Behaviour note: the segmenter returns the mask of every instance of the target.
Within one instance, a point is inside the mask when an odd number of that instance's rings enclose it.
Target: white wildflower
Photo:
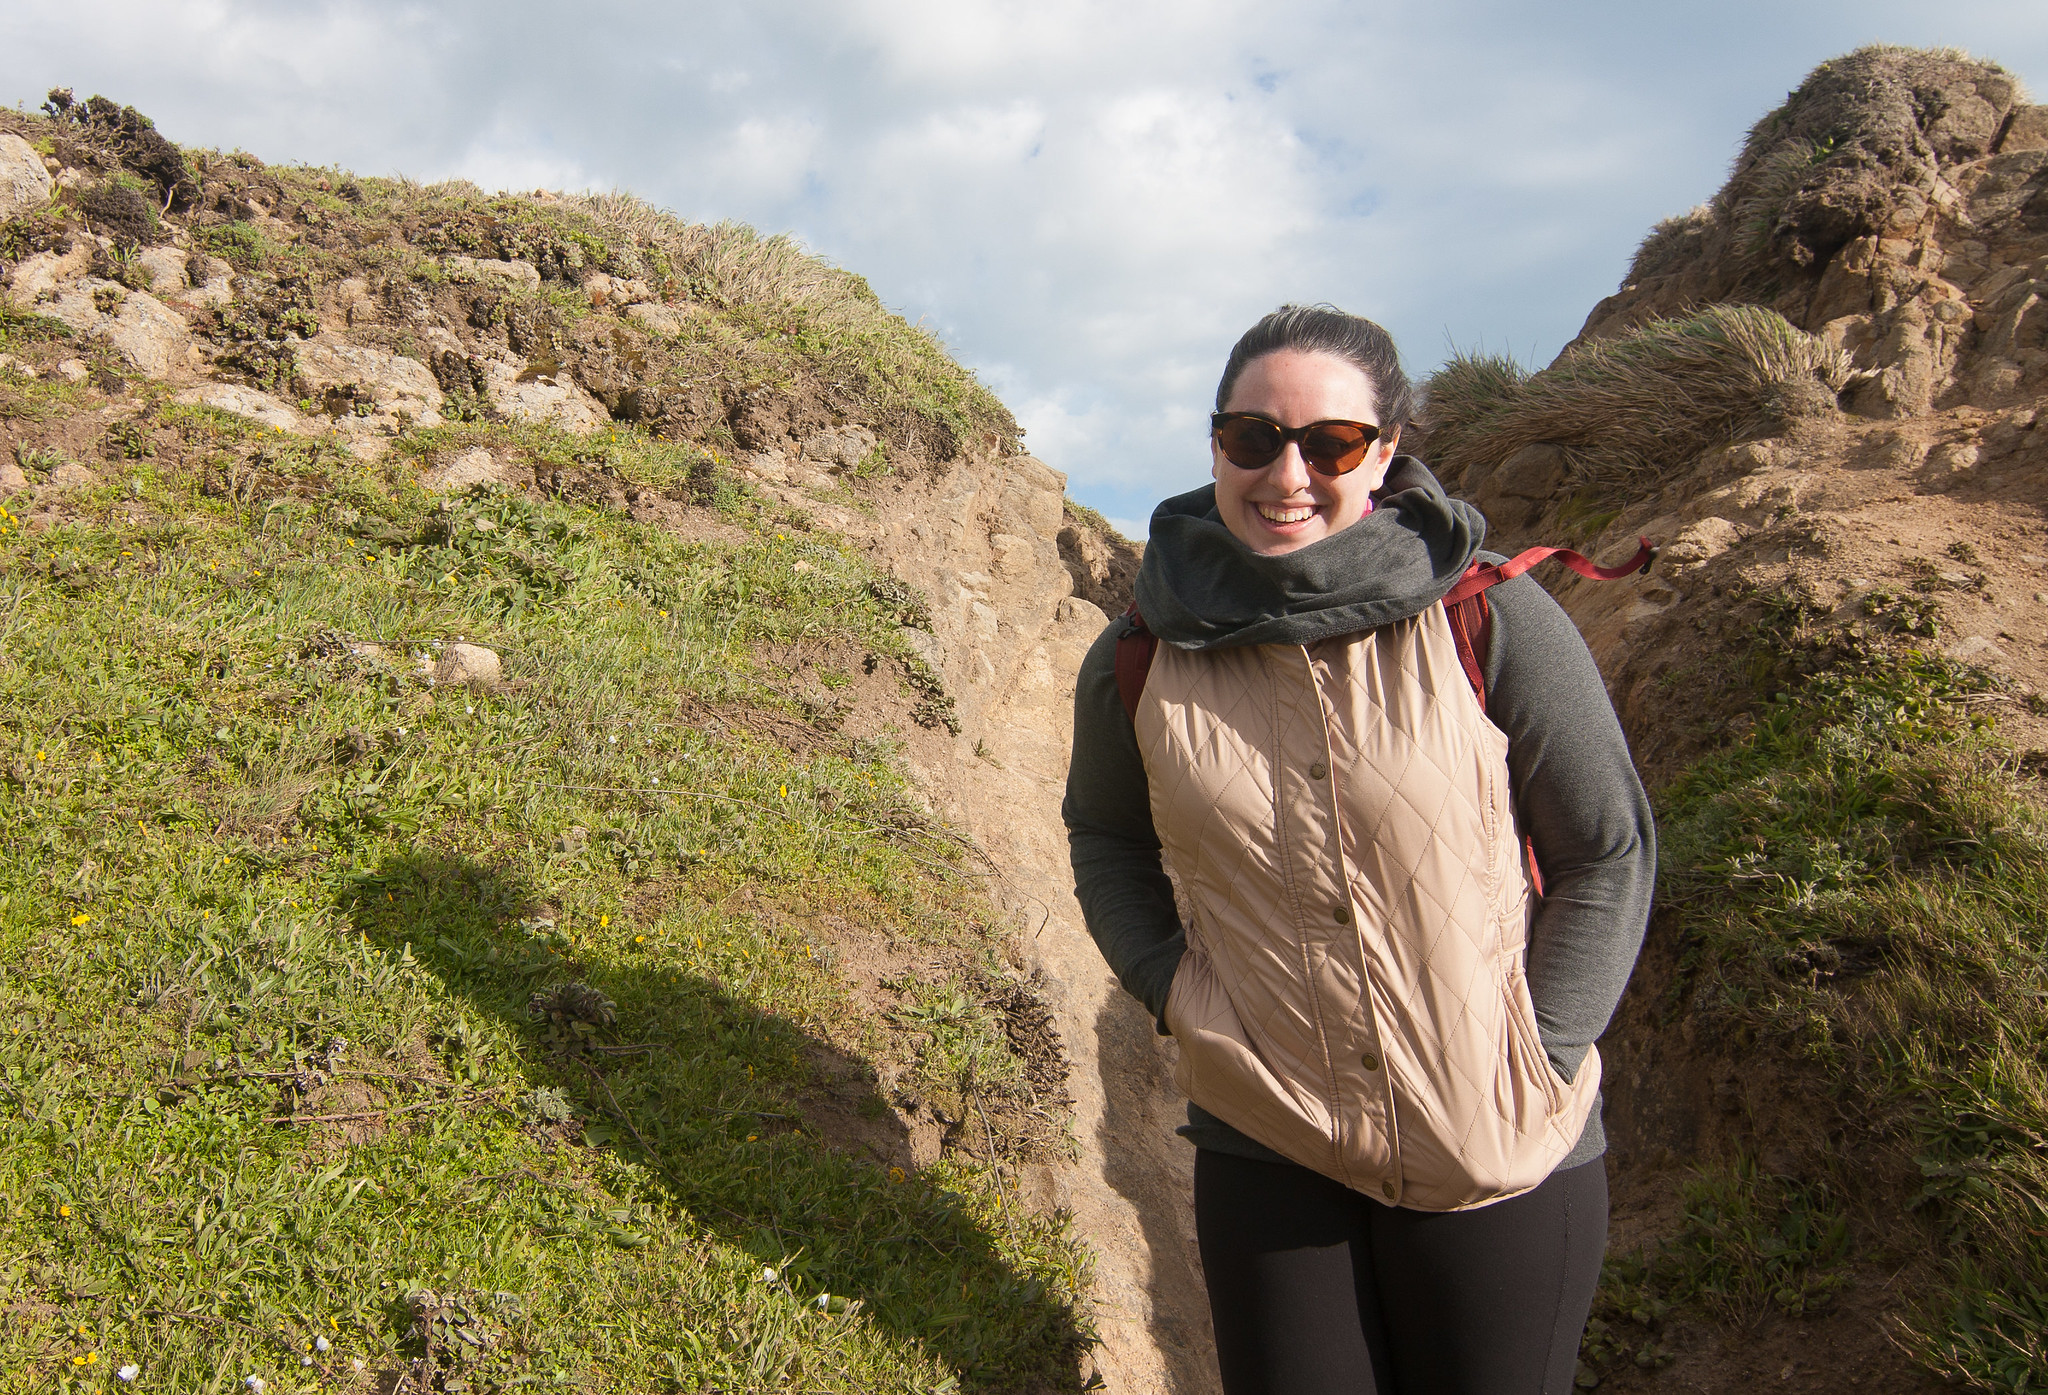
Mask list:
[[[139,1375],[140,1367],[133,1363],[120,1367],[115,1373],[118,1379],[125,1383],[134,1381]]]
[[[769,1283],[773,1283],[777,1281],[779,1277],[778,1271],[772,1267],[764,1267],[761,1276],[763,1281]]]
[[[327,1338],[321,1336],[316,1338],[314,1344],[316,1351],[321,1353],[325,1353],[331,1350],[331,1344]]]

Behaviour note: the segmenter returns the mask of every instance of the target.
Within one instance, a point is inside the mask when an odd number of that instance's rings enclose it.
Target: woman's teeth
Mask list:
[[[1314,515],[1314,506],[1283,507],[1259,503],[1255,505],[1261,517],[1270,522],[1281,524],[1288,524],[1302,522]]]

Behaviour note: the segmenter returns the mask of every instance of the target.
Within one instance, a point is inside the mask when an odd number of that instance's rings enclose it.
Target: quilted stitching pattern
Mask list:
[[[1195,907],[1188,967],[1176,978],[1167,1017],[1181,1043],[1181,1084],[1198,1103],[1288,1156],[1361,1191],[1427,1211],[1482,1205],[1536,1185],[1575,1142],[1598,1088],[1597,1056],[1566,1086],[1542,1054],[1521,968],[1530,904],[1509,797],[1504,737],[1486,717],[1463,674],[1441,606],[1410,620],[1303,649],[1277,646],[1194,653],[1161,646],[1136,718],[1155,820],[1169,862]]]

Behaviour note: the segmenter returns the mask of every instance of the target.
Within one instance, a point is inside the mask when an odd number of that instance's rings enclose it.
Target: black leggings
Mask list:
[[[1609,1198],[1603,1159],[1555,1173],[1530,1192],[1474,1210],[1437,1214],[1388,1207],[1298,1165],[1267,1163],[1200,1149],[1195,1168],[1196,1221],[1224,1390],[1232,1395],[1569,1395],[1578,1348],[1598,1280],[1606,1237]]]

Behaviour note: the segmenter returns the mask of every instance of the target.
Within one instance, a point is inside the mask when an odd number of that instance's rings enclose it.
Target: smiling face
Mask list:
[[[1218,512],[1231,533],[1255,552],[1274,556],[1295,551],[1354,524],[1368,511],[1370,493],[1381,485],[1396,448],[1396,437],[1375,441],[1358,467],[1342,476],[1325,476],[1307,468],[1296,443],[1289,442],[1273,462],[1251,471],[1227,461],[1212,439],[1212,468]],[[1367,374],[1347,361],[1329,354],[1282,350],[1252,360],[1238,377],[1224,411],[1257,413],[1291,429],[1324,419],[1378,424],[1373,388]]]

